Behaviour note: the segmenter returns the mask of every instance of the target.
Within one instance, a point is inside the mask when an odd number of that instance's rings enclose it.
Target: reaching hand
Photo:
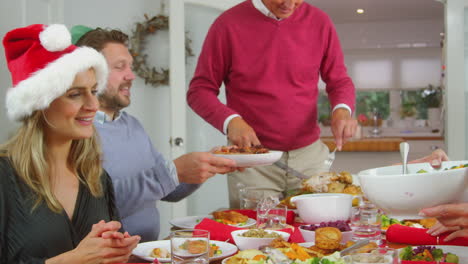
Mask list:
[[[420,215],[430,217],[436,217],[440,224],[447,228],[450,228],[450,230],[457,230],[449,235],[445,240],[448,241],[461,236],[468,237],[468,203],[460,203],[456,204],[446,204],[420,210]],[[437,231],[445,231],[441,226],[435,226],[428,231],[433,233]]]
[[[247,124],[241,117],[235,117],[229,122],[227,131],[227,135],[228,139],[231,143],[240,147],[248,147],[262,144],[257,137],[255,132],[252,127]]]
[[[434,151],[429,155],[422,158],[411,161],[408,163],[422,163],[426,162],[430,163],[432,167],[436,168],[440,168],[442,164],[442,161],[448,161],[449,159],[446,153],[441,149],[438,149]]]
[[[451,227],[447,227],[442,224],[439,222],[438,221],[435,225],[428,229],[427,233],[433,236],[437,236],[444,233],[453,231],[457,231],[460,230],[460,227],[456,226]]]
[[[349,138],[353,137],[356,131],[357,127],[357,120],[352,118],[349,111],[344,108],[338,108],[333,112],[332,116],[331,125],[331,129],[334,136],[337,149],[341,150],[343,146]]]
[[[236,169],[236,164],[234,160],[218,157],[208,152],[193,152],[183,155],[173,161],[177,169],[177,172],[180,182],[196,184],[202,183],[217,174],[223,174],[235,171]]]

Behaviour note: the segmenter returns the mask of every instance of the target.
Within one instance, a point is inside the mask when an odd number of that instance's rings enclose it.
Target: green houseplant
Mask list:
[[[438,87],[434,87],[434,86],[430,84],[427,88],[422,89],[420,94],[421,96],[422,101],[428,109],[429,108],[439,108],[441,104],[442,100],[442,90],[440,86]]]

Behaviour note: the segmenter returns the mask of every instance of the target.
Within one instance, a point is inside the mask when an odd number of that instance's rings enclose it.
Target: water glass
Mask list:
[[[209,244],[210,236],[209,232],[205,230],[195,229],[187,229],[181,230],[174,231],[170,234],[171,250],[171,263],[176,264],[209,264],[209,252],[210,246]]]
[[[350,226],[353,232],[352,240],[356,241],[363,239],[368,239],[375,242],[379,242],[381,238],[381,210],[373,204],[368,202],[364,202],[361,206],[352,208],[351,213],[350,222]]]
[[[241,209],[256,209],[258,202],[264,198],[265,191],[263,188],[255,187],[244,187],[239,190],[240,206]]]
[[[288,210],[286,205],[279,204],[272,208],[265,208],[259,204],[257,207],[257,228],[267,229],[282,229],[286,227],[287,210]]]
[[[374,250],[369,253],[361,253],[355,252],[343,257],[346,264],[378,264],[376,263],[383,264],[398,264],[400,263],[397,250],[385,247],[383,248],[379,248]]]

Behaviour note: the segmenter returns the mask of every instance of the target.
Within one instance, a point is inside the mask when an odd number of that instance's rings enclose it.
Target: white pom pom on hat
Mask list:
[[[68,30],[65,25],[59,24],[53,24],[48,26],[39,34],[39,38],[42,46],[47,50],[51,52],[61,51],[65,49],[71,45],[71,36]]]

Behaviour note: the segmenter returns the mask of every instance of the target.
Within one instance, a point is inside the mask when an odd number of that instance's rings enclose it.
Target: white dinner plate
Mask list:
[[[204,215],[200,216],[190,216],[177,218],[170,220],[170,224],[176,227],[180,228],[191,229],[193,228],[205,218],[213,219],[213,215]],[[248,227],[252,226],[256,224],[256,220],[249,217],[245,224],[239,223],[241,224],[233,224],[229,226],[242,227]]]
[[[155,248],[164,248],[170,251],[170,240],[158,240],[160,241],[155,241],[140,243],[137,246],[133,251],[132,254],[142,259],[153,262],[154,258],[150,256],[151,251]],[[236,253],[238,249],[235,245],[225,242],[220,241],[210,240],[210,242],[219,246],[219,250],[221,250],[221,254],[216,256],[210,257],[210,261],[222,259],[232,255]],[[158,258],[158,262],[171,262],[171,258]]]
[[[248,227],[252,226],[256,224],[256,220],[251,218],[248,218],[248,219],[245,224],[241,223],[237,224],[229,224],[230,226],[239,227]]]
[[[199,216],[191,216],[181,217],[170,220],[170,224],[176,227],[180,228],[191,229],[195,227],[198,224],[205,218],[213,219],[213,216],[211,215],[203,215]]]
[[[236,161],[236,165],[240,167],[250,167],[257,166],[270,165],[277,161],[281,158],[283,152],[281,151],[269,151],[269,153],[259,154],[215,154],[213,155],[229,159]]]

